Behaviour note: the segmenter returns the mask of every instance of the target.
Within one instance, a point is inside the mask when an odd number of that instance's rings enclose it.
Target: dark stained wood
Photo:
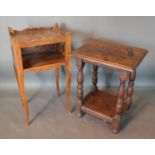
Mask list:
[[[115,115],[112,122],[113,132],[116,133],[119,131],[121,118],[121,114],[123,110],[124,99],[126,94],[124,93],[126,93],[125,89],[126,83],[126,81],[128,77],[128,72],[126,71],[121,71],[120,74],[120,85],[118,90],[118,94],[117,97],[118,95],[117,102],[115,111]]]
[[[92,81],[93,87],[92,85],[92,90],[95,91],[99,88],[97,87],[98,77],[98,66],[97,65],[93,65],[93,72]]]
[[[54,68],[59,65],[65,65],[65,60],[64,56],[58,53],[52,52],[42,52],[44,53],[32,54],[26,54],[22,56],[23,61],[23,65],[24,71],[34,71],[38,72],[36,71],[46,70],[46,67],[48,71],[51,66],[51,69]]]
[[[71,52],[71,40],[70,33],[68,32],[63,32],[59,26],[57,25],[59,24],[54,24],[54,26],[50,28],[30,28],[20,31],[14,30],[14,29],[10,27],[8,28],[12,46],[12,51],[14,68],[19,88],[21,96],[22,103],[24,107],[26,116],[26,124],[29,125],[29,105],[27,99],[25,87],[24,82],[24,76],[27,71],[36,72],[46,71],[49,70],[54,69],[55,71],[56,85],[57,91],[57,95],[60,95],[59,88],[59,67],[61,66],[65,66],[66,68],[66,108],[67,112],[70,112],[70,95],[71,73],[71,66],[70,62]]]
[[[76,57],[76,61],[78,70],[77,81],[78,84],[77,89],[77,100],[76,104],[78,116],[81,116],[82,111],[102,119],[111,124],[112,129],[114,133],[118,133],[120,128],[121,120],[122,117],[130,107],[132,100],[133,89],[134,85],[134,81],[136,77],[136,68],[142,60],[146,54],[147,50],[126,45],[123,45],[112,42],[107,41],[103,40],[91,39],[80,48],[75,50],[74,56]],[[120,75],[120,84],[117,95],[111,94],[104,91],[98,90],[97,86],[98,76],[97,78],[98,70],[98,66],[103,66],[119,71]],[[87,96],[83,98],[83,83],[84,79],[83,70],[83,64],[87,62],[93,64],[93,74],[92,78],[93,90]],[[126,82],[129,79],[128,85],[126,89]]]
[[[36,54],[40,53],[49,52],[56,52],[61,53],[59,52],[60,50],[59,51],[58,46],[60,46],[60,44],[49,44],[51,45],[47,45],[35,46],[24,48],[21,49],[22,55],[29,54],[35,54],[36,52]]]
[[[76,108],[77,116],[80,117],[81,117],[81,108],[83,97],[83,80],[84,82],[83,70],[85,63],[81,60],[83,59],[78,59],[77,57],[76,62],[76,64],[78,69],[77,80],[78,85],[77,86],[77,99]]]
[[[134,82],[136,78],[136,71],[134,72],[129,74],[129,79],[127,91],[127,97],[126,101],[128,106],[128,110],[130,108],[132,101],[132,97],[134,86]]]
[[[98,91],[92,91],[83,99],[83,103],[81,107],[83,111],[96,116],[97,117],[107,121],[108,122],[112,123],[113,118],[115,115],[116,106],[117,102],[117,95],[104,91],[96,90]],[[123,114],[123,113],[126,108],[126,104],[123,104],[123,109],[121,114]]]
[[[147,50],[145,49],[135,47],[126,45],[122,45],[117,43],[105,40],[93,39],[89,39],[84,45],[76,50],[74,55],[83,59],[91,62],[95,62],[103,65],[118,69],[122,69],[127,71],[134,72],[136,68],[145,56],[147,52]]]
[[[82,111],[86,112],[95,116],[104,120],[109,121],[107,122],[112,122],[112,118],[115,114],[115,109],[116,105],[117,97],[109,93],[104,92],[100,91],[94,91],[92,92],[91,92],[84,98],[83,103],[81,109],[82,107]]]

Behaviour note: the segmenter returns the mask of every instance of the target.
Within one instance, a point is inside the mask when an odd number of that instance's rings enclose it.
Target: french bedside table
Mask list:
[[[13,28],[9,27],[9,33],[11,41],[13,60],[13,64],[21,96],[22,104],[25,110],[26,116],[26,123],[28,126],[30,122],[29,117],[29,105],[26,93],[24,78],[25,73],[30,72],[40,72],[52,70],[55,70],[55,75],[57,92],[58,96],[60,96],[59,87],[59,68],[63,65],[66,69],[66,108],[67,112],[70,112],[70,96],[71,74],[71,65],[70,61],[71,53],[71,39],[70,32],[66,32],[62,30],[58,24],[57,23],[50,27],[49,28],[43,27],[39,27],[27,28],[23,30],[19,31],[20,30],[14,30]]]

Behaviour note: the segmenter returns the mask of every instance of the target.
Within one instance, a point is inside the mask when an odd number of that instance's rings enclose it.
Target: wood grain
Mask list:
[[[45,53],[31,54],[26,54],[22,56],[23,62],[23,68],[25,72],[29,71],[38,72],[36,71],[47,70],[45,69],[49,70],[49,68],[57,68],[55,67],[65,65],[65,60],[64,56],[58,53],[52,52],[43,52]]]
[[[110,123],[114,133],[118,133],[120,129],[121,119],[130,106],[132,101],[133,89],[134,85],[134,81],[136,77],[136,69],[145,56],[148,50],[141,48],[134,47],[132,46],[124,45],[109,41],[105,40],[93,39],[89,39],[84,45],[79,48],[75,50],[74,56],[76,57],[77,66],[78,70],[77,81],[78,84],[77,89],[77,100],[76,105],[79,116],[81,116],[81,111],[85,112],[92,115],[104,120]],[[120,79],[120,85],[118,89],[117,96],[103,91],[98,90],[97,86],[98,76],[97,78],[98,70],[98,66],[103,66],[115,70],[119,71]],[[84,82],[83,64],[90,63],[93,65],[93,74],[92,79],[93,89],[83,100],[83,80]],[[126,89],[126,81],[129,79],[128,87]]]
[[[29,107],[27,99],[25,86],[24,83],[24,77],[25,73],[29,71],[32,72],[38,72],[47,71],[53,69],[55,70],[56,85],[57,91],[57,95],[60,95],[59,88],[59,67],[61,66],[65,66],[66,68],[66,74],[67,78],[66,83],[66,109],[69,113],[70,111],[70,94],[71,72],[71,66],[70,62],[71,48],[71,39],[70,34],[71,33],[62,31],[62,29],[57,25],[59,24],[53,24],[55,25],[49,28],[28,28],[20,31],[14,30],[14,29],[10,27],[8,28],[11,41],[13,60],[14,68],[19,88],[20,93],[21,95],[22,103],[24,107],[26,115],[26,124],[29,125]]]
[[[37,45],[42,45],[56,43],[65,42],[66,40],[66,33],[62,31],[58,25],[56,23],[53,27],[47,28],[42,27],[40,28],[29,28],[19,31],[15,30],[11,30],[11,34],[15,35],[14,36],[18,41],[21,47],[29,47]]]
[[[111,123],[113,118],[115,115],[116,106],[117,102],[117,95],[104,91],[96,90],[98,91],[92,91],[83,99],[82,110],[83,111],[88,113],[94,115],[99,118],[107,121]],[[127,104],[123,104],[123,108],[125,111],[125,105]],[[124,111],[122,109],[122,115]]]
[[[98,90],[97,84],[98,80],[98,66],[97,65],[93,65],[93,70],[92,83],[92,90],[94,91]]]
[[[77,116],[79,117],[83,116],[81,114],[81,107],[83,100],[83,83],[84,81],[83,70],[85,63],[81,60],[83,59],[78,58],[80,59],[77,58],[76,60],[76,64],[78,69],[77,80],[77,85],[78,83],[77,88],[77,93],[76,108]]]
[[[140,63],[147,53],[148,51],[145,49],[135,47],[127,45],[120,44],[113,42],[105,40],[93,39],[89,39],[84,45],[74,51],[74,55],[81,58],[91,62],[95,62],[101,64],[105,66],[114,68],[118,69],[122,69],[127,71],[134,72]]]
[[[113,118],[112,124],[113,132],[115,133],[119,132],[121,119],[121,115],[123,110],[124,103],[124,99],[126,95],[126,82],[128,78],[128,72],[126,71],[121,71],[120,74],[120,85],[118,90],[117,101],[115,112],[115,114]],[[126,107],[128,106],[125,102]]]

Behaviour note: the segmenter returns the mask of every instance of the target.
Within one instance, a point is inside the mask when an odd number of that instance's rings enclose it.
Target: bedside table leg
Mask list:
[[[132,103],[132,97],[134,86],[134,82],[136,78],[136,71],[134,72],[129,74],[129,79],[127,91],[127,98],[126,103],[127,101],[127,106],[128,110],[127,108],[128,111]]]
[[[69,63],[67,63],[66,68],[66,74],[67,72],[66,77],[66,108],[68,113],[71,113],[71,104],[70,106],[71,102],[70,104],[71,100],[70,96],[71,84],[71,68],[70,59],[69,61],[68,59]]]
[[[118,97],[116,107],[116,113],[113,119],[112,124],[113,131],[114,133],[118,133],[120,127],[121,115],[122,110],[123,106],[124,98],[126,92],[125,89],[126,81],[128,77],[128,72],[124,71],[121,71],[120,74],[120,85],[118,91]]]
[[[14,66],[14,69],[17,81],[19,90],[20,90],[20,96],[23,96],[22,95],[21,86],[19,82],[19,80],[17,72]],[[21,102],[23,107],[24,106],[24,102],[22,97],[21,97]]]
[[[21,95],[22,101],[24,106],[26,118],[26,124],[28,127],[29,123],[29,106],[27,100],[25,87],[24,82],[24,75],[20,75],[19,77],[18,75],[19,88]]]
[[[59,81],[59,67],[55,69],[55,76],[56,84],[56,88],[57,96],[60,96]]]
[[[70,95],[71,85],[71,40],[70,33],[66,33],[66,38],[65,49],[65,53],[66,69],[66,108],[68,113],[71,113],[71,103],[70,105],[71,101]]]
[[[80,117],[81,117],[81,108],[83,97],[83,80],[84,82],[83,69],[85,64],[82,60],[82,59],[77,58],[76,60],[76,64],[78,69],[77,80],[77,97],[76,108],[77,116]]]
[[[98,80],[98,66],[97,65],[93,65],[93,70],[92,83],[93,87],[92,85],[92,91],[94,91],[98,90],[97,84]]]

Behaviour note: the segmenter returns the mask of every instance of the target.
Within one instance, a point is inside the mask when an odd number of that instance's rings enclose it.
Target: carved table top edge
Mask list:
[[[82,60],[87,61],[93,63],[97,63],[107,67],[124,70],[130,72],[134,72],[144,58],[148,52],[148,50],[143,48],[135,47],[124,44],[117,43],[115,42],[109,41],[98,39],[89,39],[87,43],[81,46],[82,47],[76,49],[72,52],[72,56],[77,58],[84,59]],[[99,57],[93,57],[93,54],[91,53],[92,55],[89,54],[91,46],[95,49],[100,50],[96,45],[95,47],[95,43],[100,45],[98,46],[101,46],[102,42],[106,47],[106,43],[108,47],[107,49],[109,49],[111,48],[110,45],[114,46],[118,46],[118,50],[120,47],[120,51],[121,50],[125,48],[130,49],[136,49],[136,53],[140,54],[139,58],[138,56],[136,57],[137,59],[135,63],[131,62],[130,61],[130,65],[125,65],[122,63],[121,65],[120,61],[115,61],[117,62],[102,59]],[[106,53],[105,52],[105,57],[108,58],[109,58],[109,54]],[[134,57],[132,61],[135,61]],[[84,51],[83,53],[83,49],[84,47]],[[88,44],[91,43],[91,45]],[[131,53],[132,55],[132,50]],[[98,53],[100,54],[99,51]],[[108,55],[107,57],[106,54]],[[95,42],[93,42],[94,40]]]
[[[135,69],[130,68],[125,66],[119,66],[119,68],[116,64],[115,66],[110,64],[105,63],[102,61],[93,60],[89,58],[85,58],[80,56],[75,55],[77,56],[74,57],[82,59],[84,62],[94,64],[94,63],[98,65],[99,66],[104,67],[104,66],[110,69],[118,70],[122,70],[130,72],[135,72]]]

